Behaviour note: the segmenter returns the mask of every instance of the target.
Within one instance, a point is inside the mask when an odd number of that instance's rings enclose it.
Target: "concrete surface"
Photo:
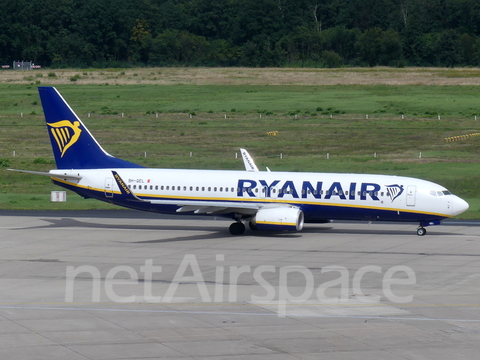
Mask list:
[[[480,228],[474,223],[459,222],[429,228],[425,237],[415,235],[415,225],[394,224],[338,223],[306,226],[300,234],[273,234],[248,231],[243,236],[231,237],[227,221],[192,217],[169,217],[125,211],[59,212],[16,212],[0,211],[0,359],[279,359],[475,359],[480,350]],[[404,300],[411,296],[411,301],[400,303],[392,295]]]

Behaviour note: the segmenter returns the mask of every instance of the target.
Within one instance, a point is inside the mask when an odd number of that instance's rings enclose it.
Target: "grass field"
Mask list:
[[[295,79],[259,84],[258,79],[265,80],[265,73],[272,74],[272,69],[242,69],[243,77],[225,76],[223,85],[218,83],[220,76],[212,69],[212,85],[199,84],[192,80],[193,85],[181,83],[186,75],[179,70],[177,84],[169,73],[171,86],[155,83],[151,78],[170,69],[131,70],[106,72],[91,70],[78,81],[58,82],[69,78],[57,71],[54,79],[46,74],[14,80],[4,77],[14,72],[0,72],[0,199],[1,209],[83,209],[104,208],[110,205],[69,194],[67,203],[53,204],[49,202],[49,191],[58,189],[48,179],[5,171],[6,167],[49,171],[54,166],[36,86],[55,84],[102,145],[112,154],[148,166],[159,167],[220,169],[243,169],[243,161],[234,157],[239,147],[247,148],[261,167],[269,166],[272,170],[395,174],[418,177],[440,183],[467,200],[471,206],[463,218],[480,218],[480,163],[479,159],[480,135],[453,142],[445,142],[446,137],[479,133],[480,109],[478,102],[478,87],[473,85],[457,85],[458,78],[469,84],[478,81],[479,72],[467,70],[422,70],[423,78],[418,74],[419,85],[398,84],[386,85],[383,80],[389,72],[385,69],[355,72],[358,84],[317,85],[309,83],[295,84],[305,70],[291,71]],[[124,80],[125,85],[106,85],[97,79],[111,75]],[[429,85],[427,79],[435,84],[438,76],[444,81],[454,79],[451,85]],[[323,78],[334,78],[338,71],[321,72]],[[407,70],[401,69],[407,79],[411,75]],[[272,131],[279,131],[277,136],[266,135]],[[419,69],[409,71],[421,74]]]

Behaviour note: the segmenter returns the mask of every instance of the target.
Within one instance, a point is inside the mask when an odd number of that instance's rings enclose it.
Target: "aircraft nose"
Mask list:
[[[464,200],[458,197],[456,197],[454,203],[454,208],[453,206],[454,214],[454,215],[458,215],[468,210],[469,208],[469,204]]]

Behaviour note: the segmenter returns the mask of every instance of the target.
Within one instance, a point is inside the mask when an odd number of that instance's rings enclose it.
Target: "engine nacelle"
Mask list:
[[[259,230],[295,231],[300,231],[303,229],[304,219],[303,211],[297,208],[279,207],[275,208],[260,209],[251,221],[252,224]]]

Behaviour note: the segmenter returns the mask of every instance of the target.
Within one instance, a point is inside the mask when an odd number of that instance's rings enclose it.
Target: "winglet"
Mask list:
[[[121,193],[127,201],[146,202],[148,203],[150,201],[143,200],[139,198],[134,194],[132,192],[120,176],[116,171],[112,171],[113,176],[119,188]]]
[[[252,158],[246,149],[241,148],[240,150],[241,152],[244,163],[247,172],[248,171],[253,172],[257,172],[259,171],[257,167]]]

